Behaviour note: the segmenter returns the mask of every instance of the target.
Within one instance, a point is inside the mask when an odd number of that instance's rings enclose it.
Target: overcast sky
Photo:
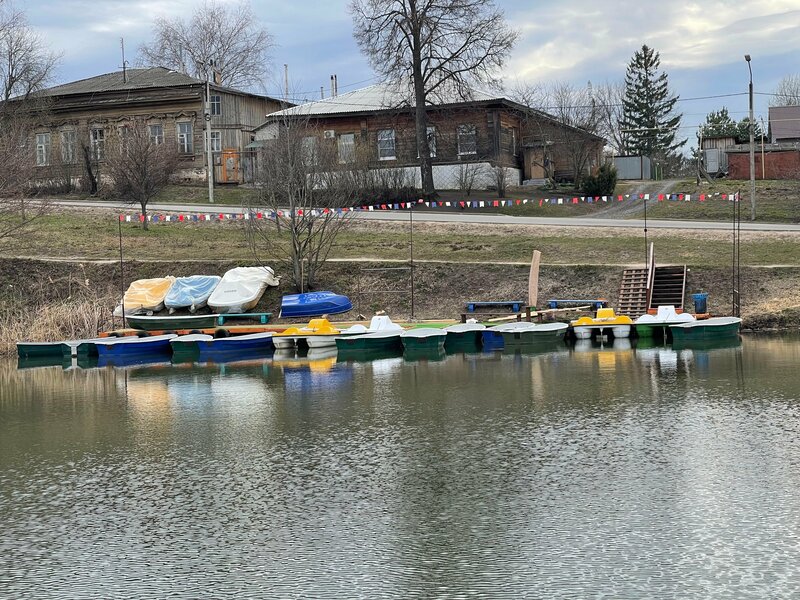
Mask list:
[[[766,119],[767,95],[784,75],[800,73],[800,0],[706,0],[698,3],[686,0],[615,0],[607,3],[594,0],[497,0],[521,35],[504,74],[506,84],[566,81],[577,85],[622,79],[633,52],[645,43],[661,53],[662,68],[668,73],[672,88],[683,98],[679,106],[684,115],[684,136],[693,138],[697,126],[709,111],[726,106],[737,121],[748,114],[748,71],[743,54],[752,54],[756,113]],[[318,98],[320,85],[329,88],[330,74],[337,73],[340,93],[376,82],[376,78],[352,38],[352,25],[345,0],[252,0],[254,13],[275,38],[273,76],[266,91],[271,95],[281,95],[283,64],[288,64],[292,96]],[[135,65],[138,46],[149,37],[153,17],[190,15],[198,0],[27,0],[16,4],[27,11],[31,24],[42,33],[53,49],[64,54],[57,80],[62,83],[117,70],[121,66],[120,37],[124,37],[128,62]],[[732,94],[742,95],[714,99],[690,100],[694,98]]]

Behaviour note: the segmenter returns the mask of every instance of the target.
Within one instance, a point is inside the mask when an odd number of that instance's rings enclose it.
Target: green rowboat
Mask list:
[[[128,325],[135,329],[149,331],[159,330],[164,331],[186,330],[208,328],[212,328],[216,326],[219,315],[215,314],[208,314],[206,315],[154,315],[150,316],[144,315],[131,315],[126,317]]]
[[[678,343],[682,343],[696,341],[702,341],[721,340],[734,338],[738,336],[741,325],[741,319],[737,317],[713,317],[713,318],[675,325],[670,326],[673,342]]]
[[[438,349],[443,349],[447,336],[447,332],[442,329],[426,327],[422,327],[404,331],[400,336],[401,341],[405,350],[410,351]]]

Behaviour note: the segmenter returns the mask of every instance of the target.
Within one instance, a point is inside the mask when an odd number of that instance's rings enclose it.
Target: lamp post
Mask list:
[[[751,56],[747,53],[744,57],[747,63],[750,75],[749,84],[749,156],[750,178],[750,193],[751,215],[751,221],[754,221],[756,217],[755,200],[755,161],[754,142],[753,83],[751,63]]]

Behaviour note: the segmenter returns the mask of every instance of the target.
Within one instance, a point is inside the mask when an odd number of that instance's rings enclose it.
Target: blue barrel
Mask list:
[[[695,314],[703,314],[707,313],[707,303],[708,293],[698,293],[692,295],[693,300],[695,309]]]

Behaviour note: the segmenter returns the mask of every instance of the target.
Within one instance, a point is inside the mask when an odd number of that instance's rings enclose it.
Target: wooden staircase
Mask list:
[[[624,269],[620,287],[617,306],[617,313],[621,315],[627,315],[634,319],[646,313],[648,306],[648,270],[643,268],[638,269]]]
[[[656,308],[663,305],[672,305],[677,309],[683,309],[686,283],[686,265],[682,266],[673,266],[655,267],[654,275],[650,295],[649,308]]]
[[[653,309],[663,305],[673,305],[677,309],[683,309],[686,284],[687,266],[669,266],[655,267],[654,247],[651,242],[649,250],[648,268],[624,269],[619,292],[617,313],[635,319]]]

